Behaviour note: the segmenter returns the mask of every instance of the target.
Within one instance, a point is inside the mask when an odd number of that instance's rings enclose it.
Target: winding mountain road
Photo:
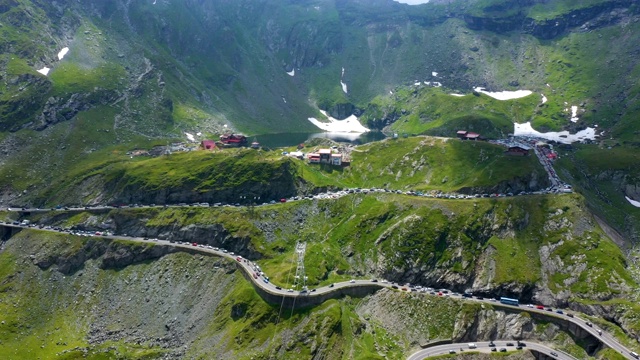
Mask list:
[[[255,263],[222,249],[213,248],[205,245],[164,240],[112,235],[101,235],[97,237],[114,240],[124,240],[142,243],[152,243],[159,246],[166,246],[205,253],[226,258],[234,262],[240,269],[244,271],[255,286],[268,293],[273,295],[292,298],[321,296],[335,292],[336,297],[340,296],[340,289],[363,286],[376,286],[380,288],[392,288],[400,291],[413,292],[417,290],[406,286],[394,284],[381,280],[374,279],[368,280],[355,279],[316,288],[304,292],[281,288],[268,280],[265,275],[260,275],[260,270]],[[489,304],[494,307],[542,314],[555,317],[573,323],[592,335],[602,343],[612,349],[618,352],[628,359],[635,359],[631,354],[630,350],[616,340],[612,335],[594,327],[591,323],[585,320],[572,311],[573,317],[546,309],[538,309],[531,305],[515,306],[500,303],[493,299],[484,299],[460,297],[461,301],[471,301]],[[11,223],[5,223],[0,226],[37,231],[43,231],[67,234],[68,232],[51,229],[41,229],[26,225],[18,225]],[[421,359],[433,355],[430,348],[419,351],[409,359]],[[450,294],[435,291],[430,292],[422,291],[424,293],[439,296],[450,296]],[[549,353],[549,348],[538,344],[540,352]],[[462,346],[457,343],[455,348],[441,348],[448,351]],[[574,359],[571,357],[556,357],[560,359]],[[534,344],[531,344],[530,348],[534,349]]]
[[[473,344],[477,347],[475,348],[470,348],[468,343],[458,343],[434,346],[418,351],[407,358],[407,360],[422,360],[434,356],[457,353],[472,352],[490,353],[492,348],[496,348],[495,352],[512,352],[517,350],[515,346],[507,346],[508,341],[513,345],[514,341],[500,340],[493,341],[495,346],[491,347],[489,346],[490,342],[477,342]],[[542,344],[534,343],[528,341],[523,345],[523,350],[530,349],[544,354],[552,358],[563,360],[579,360],[576,358],[563,352],[555,350]]]

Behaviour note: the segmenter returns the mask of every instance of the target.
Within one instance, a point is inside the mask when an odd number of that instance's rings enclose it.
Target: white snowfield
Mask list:
[[[293,77],[294,75],[295,77],[295,69],[293,69],[289,72],[287,72],[288,75]]]
[[[495,99],[500,100],[508,100],[522,98],[532,94],[532,91],[528,90],[505,91],[497,92],[491,92],[485,91],[483,87],[474,87],[474,91],[485,94]]]
[[[46,76],[47,76],[50,70],[50,68],[49,67],[45,67],[36,71],[38,72]]]
[[[578,108],[577,106],[571,106],[571,117],[570,121],[575,123],[580,119],[577,116],[577,112]]]
[[[348,93],[347,84],[346,84],[342,81],[343,79],[345,70],[343,66],[341,73],[341,78],[340,83],[343,91],[346,95]]]
[[[189,140],[193,142],[194,140],[195,142],[195,137],[193,136],[194,135],[186,132],[184,133],[188,139]]]
[[[465,96],[464,94],[460,94],[452,93],[449,95],[457,97],[461,97]]]
[[[546,103],[548,101],[547,97],[543,94],[541,94],[542,98],[542,104]]]
[[[567,131],[542,133],[533,129],[530,122],[520,124],[514,122],[514,136],[528,136],[541,138],[549,140],[553,140],[561,143],[568,144],[585,140],[595,140],[596,135],[595,128],[591,128],[589,127],[574,134],[571,134]]]
[[[328,115],[323,109],[319,111],[328,118],[330,122],[321,122],[315,118],[311,117],[307,119],[316,126],[321,129],[328,132],[345,133],[360,133],[369,132],[370,130],[363,126],[355,115],[352,115],[347,118],[343,120],[338,120]]]
[[[67,53],[68,53],[69,49],[68,47],[64,47],[58,54],[58,59],[61,60],[62,60]]]
[[[632,205],[636,207],[640,208],[640,201],[636,201],[626,196],[625,195],[625,199]]]

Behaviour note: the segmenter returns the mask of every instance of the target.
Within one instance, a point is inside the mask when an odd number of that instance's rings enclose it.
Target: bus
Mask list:
[[[505,297],[501,297],[500,300],[501,303],[504,304],[516,306],[519,306],[519,303],[517,299],[514,299]]]

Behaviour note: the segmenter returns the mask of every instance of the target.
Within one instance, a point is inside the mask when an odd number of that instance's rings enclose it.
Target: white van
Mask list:
[[[634,352],[630,352],[630,355],[633,357],[637,359],[640,358],[640,354],[639,356],[638,353]]]
[[[477,348],[476,344],[474,343],[469,343],[468,345],[469,349],[473,349]]]

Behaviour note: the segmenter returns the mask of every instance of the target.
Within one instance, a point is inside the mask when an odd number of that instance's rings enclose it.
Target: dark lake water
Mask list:
[[[381,140],[387,137],[383,133],[375,131],[360,134],[344,133],[333,133],[329,132],[317,133],[289,133],[269,134],[250,136],[248,138],[250,142],[254,141],[254,138],[259,142],[262,147],[273,148],[293,146],[303,143],[315,138],[325,138],[340,142],[346,142],[354,144],[362,144]]]

